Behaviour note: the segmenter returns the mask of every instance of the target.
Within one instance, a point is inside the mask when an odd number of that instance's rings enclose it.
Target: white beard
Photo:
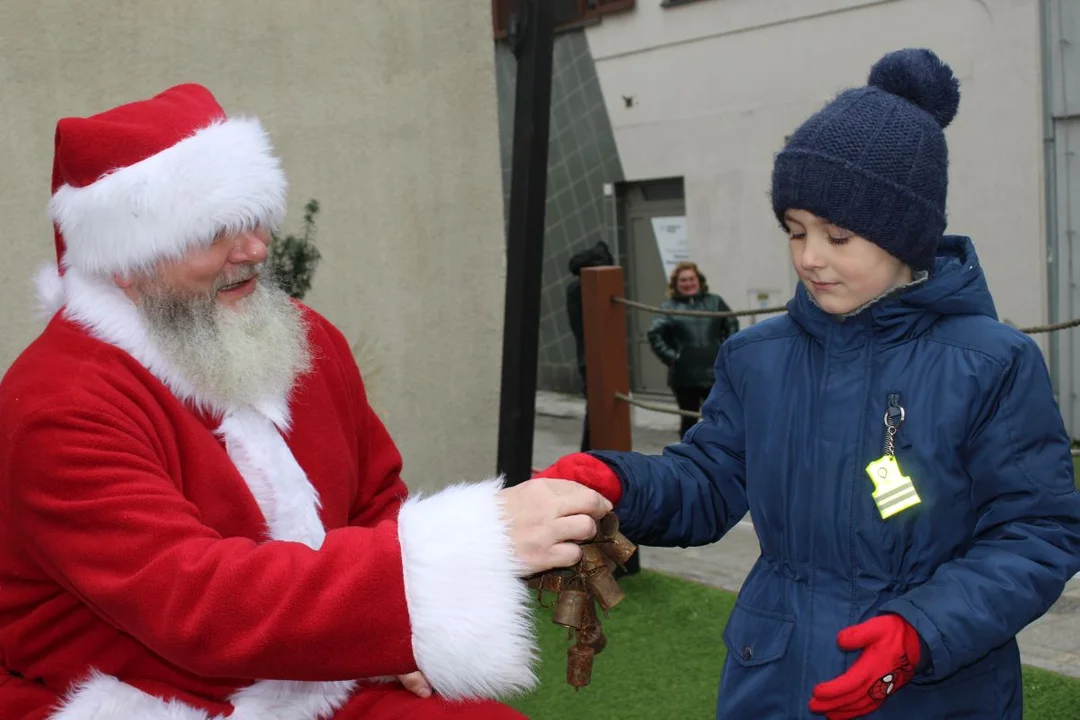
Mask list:
[[[230,308],[216,302],[213,295],[184,296],[151,282],[139,288],[138,309],[146,322],[149,335],[165,356],[188,381],[200,395],[226,407],[255,406],[261,401],[286,398],[298,378],[310,369],[311,360],[307,329],[300,310],[266,273],[260,273],[254,292]]]

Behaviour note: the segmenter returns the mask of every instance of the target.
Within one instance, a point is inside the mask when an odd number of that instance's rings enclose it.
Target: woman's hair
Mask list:
[[[670,275],[668,289],[666,294],[668,298],[673,298],[679,295],[677,288],[677,280],[680,274],[686,270],[693,270],[698,278],[700,288],[698,292],[705,293],[709,292],[706,277],[699,269],[696,263],[691,261],[681,261],[675,267]]]

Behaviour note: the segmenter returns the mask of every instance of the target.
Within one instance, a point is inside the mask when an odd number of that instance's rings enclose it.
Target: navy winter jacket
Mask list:
[[[680,443],[653,457],[632,453],[598,453],[621,477],[625,492],[617,510],[627,536],[647,546],[697,546],[715,542],[749,511],[761,544],[761,555],[746,580],[724,634],[728,652],[717,704],[718,719],[812,718],[807,707],[814,685],[842,674],[858,656],[837,649],[837,631],[885,612],[898,613],[914,626],[924,643],[924,670],[871,717],[885,719],[970,717],[1021,720],[1022,678],[1015,634],[1047,610],[1080,567],[1080,497],[1074,488],[1069,443],[1040,351],[1031,339],[999,322],[971,240],[946,236],[929,280],[841,320],[824,313],[800,285],[786,315],[757,324],[727,340],[716,361],[716,381],[699,422]],[[882,456],[888,395],[897,395],[906,415],[896,438],[896,460],[917,489],[921,503],[883,520],[876,507],[866,465]]]

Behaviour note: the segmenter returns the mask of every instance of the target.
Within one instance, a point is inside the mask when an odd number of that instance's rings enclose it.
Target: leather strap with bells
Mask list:
[[[614,513],[610,513],[598,522],[597,536],[583,544],[583,556],[574,567],[537,574],[528,579],[528,587],[538,590],[538,602],[543,608],[553,607],[553,622],[567,628],[569,636],[577,641],[568,649],[567,668],[567,682],[577,690],[590,684],[594,657],[605,648],[607,642],[596,609],[597,603],[605,613],[624,599],[624,595],[613,574],[615,569],[624,565],[637,552],[637,547],[619,532],[619,523]],[[553,606],[544,604],[543,592],[552,592],[558,596]]]

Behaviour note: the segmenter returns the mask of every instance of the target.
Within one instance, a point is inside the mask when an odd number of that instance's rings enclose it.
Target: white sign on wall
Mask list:
[[[688,247],[685,216],[670,216],[668,217],[655,217],[651,219],[652,226],[657,245],[664,270],[664,284],[666,285],[671,273],[679,262],[690,260]]]
[[[788,298],[783,292],[773,289],[750,289],[747,293],[747,309],[778,307],[784,305]],[[741,327],[744,327],[755,324],[759,321],[774,316],[769,314],[759,316],[755,315],[744,316],[740,318]]]

